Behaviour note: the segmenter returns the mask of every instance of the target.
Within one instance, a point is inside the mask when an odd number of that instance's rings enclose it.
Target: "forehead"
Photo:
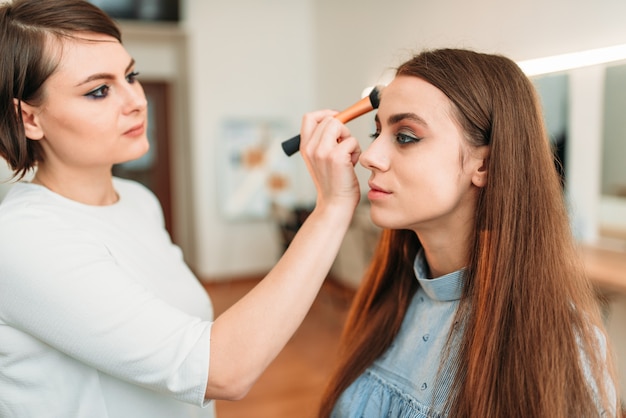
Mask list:
[[[391,83],[382,90],[380,100],[380,107],[394,107],[398,106],[420,108],[423,110],[441,109],[450,110],[452,103],[449,98],[440,90],[433,85],[420,78],[411,76],[396,76]]]
[[[119,71],[120,65],[124,70],[132,59],[123,46],[114,38],[106,35],[91,33],[79,33],[64,37],[47,37],[47,49],[57,63],[57,69],[53,77],[85,77],[95,73]]]
[[[423,125],[429,129],[444,132],[462,132],[461,126],[458,121],[456,107],[450,99],[439,89],[423,79],[412,76],[398,76],[387,86],[381,91],[380,104],[378,110],[378,117],[382,124],[391,124],[398,119],[396,115],[414,115],[416,120],[421,120]]]

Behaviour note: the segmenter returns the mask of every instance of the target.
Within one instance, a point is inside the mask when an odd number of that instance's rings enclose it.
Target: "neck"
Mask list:
[[[68,175],[61,176],[51,172],[40,166],[32,180],[32,183],[41,185],[58,194],[69,199],[88,205],[99,206],[104,206],[113,204],[117,202],[119,198],[113,186],[111,170],[99,174],[95,173]]]
[[[413,231],[417,234],[424,249],[424,253],[430,270],[430,277],[439,277],[451,273],[467,266],[469,262],[471,240],[475,226],[477,193],[466,194],[464,202],[448,215],[429,223],[423,223]]]
[[[430,273],[429,277],[436,278],[448,274],[466,267],[468,262],[467,257],[466,246],[464,245],[441,247],[433,246],[422,242],[424,250],[424,254],[429,268]]]
[[[472,224],[469,222],[456,224],[454,228],[438,228],[431,230],[425,230],[415,231],[418,236],[424,250],[424,254],[429,267],[430,273],[429,277],[434,278],[448,274],[467,266],[469,253],[468,245],[469,246]]]

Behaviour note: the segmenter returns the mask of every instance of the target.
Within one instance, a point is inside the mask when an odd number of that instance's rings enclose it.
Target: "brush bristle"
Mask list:
[[[377,109],[379,107],[380,99],[380,94],[381,88],[382,87],[378,86],[373,88],[369,95],[370,102],[372,106],[373,109]]]

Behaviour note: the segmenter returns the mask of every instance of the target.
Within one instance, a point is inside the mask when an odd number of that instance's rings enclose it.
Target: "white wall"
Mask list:
[[[218,208],[218,184],[221,174],[216,169],[216,157],[221,123],[227,118],[277,118],[292,123],[293,135],[298,132],[302,113],[315,107],[313,77],[314,72],[313,5],[310,0],[240,0],[217,2],[202,0],[189,0],[186,4],[186,27],[189,38],[190,67],[189,88],[192,146],[193,195],[196,247],[189,257],[193,267],[200,277],[212,279],[261,273],[270,269],[279,255],[278,229],[272,221],[227,221]],[[301,181],[304,189],[311,186],[305,178]]]

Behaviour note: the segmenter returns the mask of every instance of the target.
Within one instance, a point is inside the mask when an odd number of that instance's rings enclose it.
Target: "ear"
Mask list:
[[[481,188],[486,186],[488,178],[488,170],[487,170],[489,154],[489,146],[482,146],[474,150],[475,155],[474,156],[476,164],[472,176],[472,183],[477,187]]]
[[[25,136],[32,140],[39,140],[43,138],[44,134],[39,122],[37,115],[39,110],[35,107],[24,102],[14,98],[14,103],[16,114],[20,114],[24,126]]]

